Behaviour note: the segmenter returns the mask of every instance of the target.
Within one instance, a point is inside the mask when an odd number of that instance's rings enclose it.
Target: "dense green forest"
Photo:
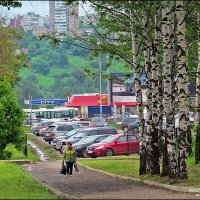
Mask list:
[[[50,40],[46,39],[41,40],[33,35],[31,31],[23,32],[23,36],[19,44],[21,49],[28,49],[28,54],[27,56],[30,67],[21,69],[20,74],[20,80],[16,86],[16,90],[20,103],[24,103],[24,99],[28,99],[30,93],[33,99],[40,98],[65,98],[73,94],[90,93],[95,92],[99,92],[99,58],[94,58],[90,55],[90,51],[86,49],[73,45],[67,43],[52,44]],[[109,67],[110,72],[118,72],[123,70],[121,62],[113,61],[111,67]],[[102,63],[102,71],[106,71],[107,55],[101,55]],[[91,68],[95,74],[92,78],[85,72],[84,68]],[[103,92],[106,92],[106,88],[107,80],[104,79],[102,82],[102,86]],[[81,46],[85,46],[84,41],[76,41]]]

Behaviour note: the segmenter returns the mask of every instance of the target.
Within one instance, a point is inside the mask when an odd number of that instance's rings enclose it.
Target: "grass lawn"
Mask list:
[[[9,151],[13,153],[12,158],[11,156],[10,160],[29,160],[40,161],[40,160],[39,156],[38,156],[33,148],[29,145],[28,146],[27,158],[23,152],[17,150],[13,145],[10,145],[6,148],[10,150]]]
[[[0,199],[58,199],[58,197],[51,193],[32,178],[26,171],[22,169],[22,166],[16,164],[10,163],[6,163],[2,161],[0,163]]]
[[[155,181],[160,183],[177,185],[182,186],[188,186],[200,188],[200,172],[199,174],[200,168],[200,164],[196,165],[192,164],[194,163],[194,157],[192,157],[187,160],[188,166],[188,176],[189,176],[188,180],[180,181],[176,183],[172,183],[170,182],[168,177],[161,177],[158,175],[152,175],[154,176],[149,175],[145,175],[139,176],[138,172],[139,170],[139,160],[135,159],[129,160],[126,159],[122,160],[102,160],[98,159],[94,160],[79,160],[79,162],[90,167],[101,170],[107,172],[120,175],[137,178],[141,179],[145,179]],[[128,157],[127,155],[126,158]]]
[[[32,134],[28,134],[27,137],[28,135],[28,140],[31,141],[38,146],[41,150],[42,151],[48,155],[49,159],[54,160],[61,160],[62,156],[63,155],[59,156],[52,147],[45,143],[41,141],[37,138],[38,137]]]
[[[108,124],[108,126],[112,126],[116,128],[118,130],[122,129],[121,128],[121,124]]]

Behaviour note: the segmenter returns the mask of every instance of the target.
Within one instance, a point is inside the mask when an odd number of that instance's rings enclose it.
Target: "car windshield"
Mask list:
[[[88,143],[92,142],[97,138],[100,136],[96,135],[94,136],[89,136],[83,141],[82,142],[83,143]],[[80,143],[81,143],[81,139],[79,142]]]
[[[72,130],[68,132],[67,131],[67,136],[70,137],[77,133],[77,131],[76,130]]]
[[[57,126],[49,126],[47,129],[47,131],[51,131]]]
[[[87,136],[83,138],[78,142],[76,143],[78,144],[87,143],[84,141],[88,141],[86,140],[90,137],[88,136]]]
[[[107,143],[112,142],[119,137],[115,135],[112,135],[102,140],[101,143]]]
[[[81,132],[78,133],[72,137],[75,139],[80,138],[82,138],[87,135],[85,134],[87,133]]]

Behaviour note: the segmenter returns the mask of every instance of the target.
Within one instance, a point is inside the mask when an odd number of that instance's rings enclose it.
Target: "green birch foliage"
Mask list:
[[[21,150],[24,148],[25,140],[26,138],[22,128],[23,122],[25,118],[25,116],[22,108],[19,104],[10,84],[6,81],[4,81],[0,83],[0,131],[0,136],[1,140],[0,141],[0,159],[5,159],[11,157],[11,153],[6,151],[5,148],[6,150],[7,145],[12,144],[19,150]]]

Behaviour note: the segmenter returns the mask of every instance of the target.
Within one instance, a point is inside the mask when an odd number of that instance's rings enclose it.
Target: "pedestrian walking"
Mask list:
[[[67,142],[67,146],[64,151],[63,159],[62,163],[64,164],[65,161],[66,163],[66,168],[67,176],[72,176],[73,172],[73,166],[76,160],[76,154],[77,154],[75,150],[72,146],[72,143],[71,142]]]

